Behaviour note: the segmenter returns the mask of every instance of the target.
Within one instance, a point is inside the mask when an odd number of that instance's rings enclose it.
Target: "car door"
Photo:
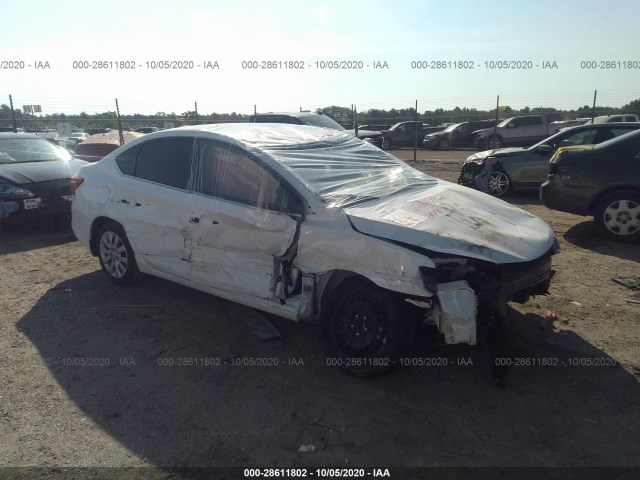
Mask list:
[[[198,166],[193,196],[190,200],[187,228],[187,245],[192,282],[242,295],[276,300],[283,298],[285,272],[295,254],[301,215],[297,214],[298,204],[294,194],[281,183],[272,172],[260,164],[259,160],[242,149],[213,141],[200,139],[198,143]]]
[[[542,151],[539,147],[532,151],[530,150],[520,155],[512,157],[510,168],[512,179],[521,184],[539,185],[547,179],[549,167],[548,165],[551,157],[558,148],[577,145],[584,145],[592,143],[597,131],[594,127],[575,132],[569,131],[559,135],[552,141],[545,144],[550,146],[552,151]]]
[[[116,163],[124,175],[113,190],[112,195],[118,217],[136,254],[137,259],[157,271],[184,279],[189,279],[189,270],[183,230],[187,217],[185,207],[191,195],[188,191],[192,170],[192,162],[194,138],[188,137],[169,137],[152,140],[128,149],[116,158]]]

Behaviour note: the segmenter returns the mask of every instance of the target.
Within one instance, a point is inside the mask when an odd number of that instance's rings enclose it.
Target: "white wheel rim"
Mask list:
[[[506,174],[502,172],[494,172],[489,175],[488,184],[489,192],[494,195],[502,195],[508,190],[509,186],[509,180]]]
[[[624,236],[634,234],[640,230],[640,205],[634,201],[628,200],[619,200],[610,204],[605,210],[603,216],[604,224],[608,230],[615,234]]]
[[[120,237],[112,231],[108,231],[103,234],[100,241],[99,251],[103,266],[109,275],[115,278],[122,278],[126,274],[128,266],[128,258],[126,246]]]

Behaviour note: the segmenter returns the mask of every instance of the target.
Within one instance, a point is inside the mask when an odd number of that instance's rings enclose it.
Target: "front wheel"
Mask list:
[[[390,142],[388,139],[384,138],[383,139],[381,145],[381,149],[386,150],[388,150],[390,147]]]
[[[492,171],[489,175],[487,187],[488,193],[494,196],[499,197],[507,193],[511,187],[511,182],[507,174],[501,171]]]
[[[395,368],[397,361],[409,339],[411,329],[408,319],[400,318],[397,300],[388,292],[379,288],[367,280],[356,277],[351,277],[338,284],[324,301],[321,313],[321,334],[328,365],[340,366],[346,373],[361,377],[365,377],[383,374]]]
[[[125,285],[134,281],[139,277],[139,271],[135,260],[135,256],[124,231],[121,225],[110,220],[100,227],[97,237],[97,248],[99,260],[103,271],[107,277],[115,283],[121,285]]]
[[[621,241],[636,241],[640,239],[640,194],[633,191],[619,191],[607,195],[600,200],[597,205],[594,212],[594,219],[599,231],[605,236],[611,239]]]

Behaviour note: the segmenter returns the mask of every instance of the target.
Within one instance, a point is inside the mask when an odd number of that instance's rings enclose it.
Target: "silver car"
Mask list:
[[[425,175],[380,149],[346,133],[323,128],[281,124],[228,124],[172,129],[146,135],[123,146],[96,163],[83,167],[74,181],[72,227],[77,236],[99,260],[105,275],[119,285],[129,284],[141,273],[154,275],[293,320],[318,322],[327,354],[351,373],[366,375],[393,368],[419,321],[437,327],[446,343],[476,344],[476,324],[480,311],[502,319],[508,300],[525,301],[529,295],[546,293],[551,276],[551,257],[557,246],[554,234],[544,221],[509,204],[476,191]]]
[[[506,148],[479,152],[468,157],[462,167],[458,182],[462,185],[478,189],[495,196],[502,196],[513,188],[524,187],[539,187],[547,178],[550,159],[559,147],[582,145],[597,144],[640,128],[640,123],[609,123],[578,126],[564,130],[528,148]]]

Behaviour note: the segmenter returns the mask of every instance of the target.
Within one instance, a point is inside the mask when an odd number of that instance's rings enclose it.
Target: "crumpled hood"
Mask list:
[[[0,177],[5,179],[18,185],[22,185],[39,182],[69,178],[77,173],[81,166],[85,165],[87,162],[75,158],[67,161],[63,160],[57,160],[41,162],[16,163],[6,164],[0,164]]]
[[[520,154],[526,151],[526,148],[518,147],[513,147],[509,148],[504,148],[488,150],[478,152],[468,157],[465,162],[470,162],[475,161],[493,156],[500,157],[510,156],[516,154]]]
[[[554,233],[546,223],[533,215],[496,198],[478,191],[440,180],[433,186],[396,194],[383,199],[375,200],[343,209],[356,229],[363,233],[420,247],[430,250],[480,259],[500,264],[531,261],[538,258],[550,250],[556,241]]]

